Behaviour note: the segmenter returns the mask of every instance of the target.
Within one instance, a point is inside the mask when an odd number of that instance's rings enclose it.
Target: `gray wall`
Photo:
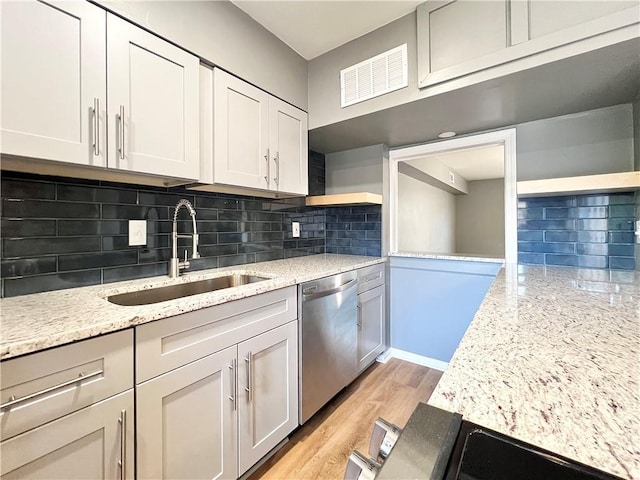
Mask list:
[[[310,61],[308,66],[309,76],[308,86],[309,90],[309,130],[346,119],[413,101],[420,97],[420,91],[417,87],[416,26],[416,14],[413,12],[401,18]],[[341,109],[340,104],[340,70],[404,43],[408,43],[408,87]]]
[[[624,104],[575,114],[536,121],[517,125],[517,180],[530,180],[632,171],[634,164],[632,104]]]
[[[456,195],[456,252],[500,258],[504,258],[505,252],[504,196],[504,179],[476,180],[468,183],[469,191],[467,195]]]
[[[307,111],[307,61],[275,36],[230,2],[226,1],[136,1],[97,0],[103,6],[120,14],[134,22],[170,40],[197,55],[284,100]]]
[[[334,194],[360,192],[383,193],[383,158],[385,154],[385,146],[381,144],[329,154],[325,156],[325,173],[326,181],[325,188],[326,194]]]
[[[398,251],[403,252],[424,252],[449,254],[455,252],[456,220],[456,196],[404,174],[398,173],[398,216],[397,220],[398,230]]]

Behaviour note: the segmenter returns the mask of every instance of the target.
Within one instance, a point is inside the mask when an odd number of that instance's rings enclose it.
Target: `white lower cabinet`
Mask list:
[[[99,337],[4,361],[0,365],[2,384],[0,392],[0,476],[3,480],[14,479],[90,479],[134,479],[134,447],[133,330],[129,329]]]
[[[298,368],[296,287],[290,287],[169,318],[137,327],[136,336],[136,366],[140,383],[136,386],[137,442],[137,479],[183,479],[187,478],[234,479],[243,474],[286,437],[298,424]]]
[[[137,475],[139,479],[237,478],[236,418],[235,383],[236,347],[231,347],[138,385],[136,402],[138,438],[137,447]]]
[[[382,285],[358,295],[358,370],[361,371],[368,367],[384,349],[385,287],[386,286]]]
[[[73,480],[126,479],[134,479],[134,440],[133,389],[125,392],[4,441],[0,445],[0,455],[2,459],[0,473],[3,480],[32,479],[46,480],[59,479]]]
[[[297,425],[297,321],[282,326],[145,382],[137,387],[136,403],[138,438],[137,448],[138,462],[137,477],[141,479],[183,479],[187,478],[234,479],[245,472],[285,438]]]
[[[281,442],[298,424],[298,377],[297,320],[248,340],[238,345],[238,415],[239,474],[241,475]],[[242,380],[246,380],[246,385],[241,384]]]

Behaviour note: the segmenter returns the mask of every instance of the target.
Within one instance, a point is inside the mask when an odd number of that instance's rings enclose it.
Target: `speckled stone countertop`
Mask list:
[[[266,262],[188,273],[176,279],[165,277],[156,277],[132,281],[19,296],[0,300],[0,359],[5,359],[123,329],[148,322],[278,289],[335,274],[384,262],[385,258],[325,254]],[[111,295],[228,275],[234,273],[264,276],[269,280],[149,305],[137,306],[120,306],[111,303],[105,299]]]
[[[419,258],[443,260],[470,261],[476,262],[497,263],[504,264],[504,258],[492,258],[480,255],[466,254],[448,254],[424,252],[402,252],[394,252],[389,254],[390,257],[396,257]]]
[[[627,479],[640,479],[640,273],[555,267],[517,266],[507,265],[496,278],[429,401],[434,406],[461,413],[465,419]]]

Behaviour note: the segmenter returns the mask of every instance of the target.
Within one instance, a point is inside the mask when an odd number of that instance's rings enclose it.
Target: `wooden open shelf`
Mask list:
[[[357,193],[336,194],[316,196],[310,196],[306,197],[306,206],[335,206],[358,205],[363,205],[382,204],[382,197],[381,195],[368,192],[355,192]]]
[[[640,189],[640,171],[572,177],[557,178],[541,180],[521,181],[517,182],[517,192],[518,196],[535,196],[550,195],[604,193],[609,193],[625,191],[632,191]]]

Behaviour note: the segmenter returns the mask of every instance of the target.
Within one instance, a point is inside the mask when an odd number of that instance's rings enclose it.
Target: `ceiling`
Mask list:
[[[431,155],[420,159],[436,160],[448,166],[468,181],[495,179],[504,177],[504,145],[493,145],[484,147],[453,151]],[[411,160],[409,163],[419,168],[418,160]]]
[[[363,1],[313,0],[281,1],[259,0],[231,0],[234,4],[275,35],[304,58],[310,60],[352,40],[391,22],[411,12],[424,0]]]

